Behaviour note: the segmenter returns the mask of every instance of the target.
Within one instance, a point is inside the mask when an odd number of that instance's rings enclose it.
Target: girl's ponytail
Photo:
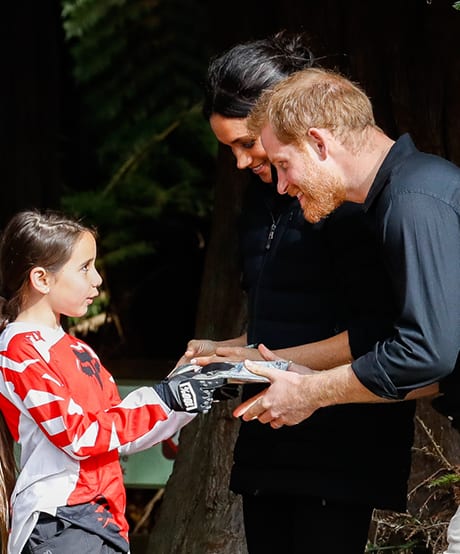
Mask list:
[[[14,442],[6,424],[3,414],[0,411],[0,535],[1,553],[6,554],[10,520],[9,516],[10,498],[16,481],[17,469],[13,448]]]

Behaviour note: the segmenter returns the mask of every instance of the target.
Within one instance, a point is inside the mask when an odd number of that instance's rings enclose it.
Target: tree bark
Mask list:
[[[239,498],[229,490],[228,485],[234,443],[238,433],[239,421],[232,416],[232,409],[239,403],[235,400],[214,405],[210,413],[199,416],[181,431],[180,435],[178,456],[175,461],[172,474],[166,486],[163,503],[148,544],[147,552],[175,554],[243,554],[246,550]],[[222,147],[219,152],[217,183],[212,231],[205,264],[200,304],[197,316],[196,331],[198,337],[225,339],[240,335],[244,331],[245,303],[240,286],[238,256],[237,220],[247,177],[245,173],[237,170],[231,153]]]

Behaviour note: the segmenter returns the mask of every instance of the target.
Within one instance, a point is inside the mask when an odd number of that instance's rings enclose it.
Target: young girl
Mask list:
[[[53,212],[24,211],[14,216],[4,230],[0,246],[0,274],[3,297],[0,304],[0,404],[2,416],[0,430],[0,474],[2,549],[10,554],[30,553],[103,554],[129,552],[128,525],[125,515],[125,492],[119,456],[146,449],[172,435],[193,419],[196,413],[210,410],[216,382],[197,380],[195,372],[183,373],[150,387],[141,387],[131,393],[122,401],[113,378],[87,344],[65,332],[61,325],[61,316],[82,317],[98,293],[102,280],[95,266],[96,254],[95,232],[75,221]],[[13,439],[21,445],[19,474],[16,479],[13,451]]]

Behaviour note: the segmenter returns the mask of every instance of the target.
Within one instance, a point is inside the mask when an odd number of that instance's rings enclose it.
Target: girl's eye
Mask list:
[[[82,269],[84,272],[88,272],[89,270],[89,264],[85,264],[82,268]]]

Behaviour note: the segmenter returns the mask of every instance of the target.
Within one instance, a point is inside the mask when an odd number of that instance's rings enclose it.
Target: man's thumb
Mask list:
[[[250,371],[255,374],[267,377],[271,375],[272,369],[265,363],[261,361],[257,361],[246,359],[244,362],[245,367]]]
[[[279,358],[275,360],[266,360],[262,361],[258,360],[251,360],[247,359],[244,361],[244,365],[247,369],[253,373],[266,378],[270,381],[273,382],[275,378],[278,374],[279,371],[284,372],[288,369],[291,362]]]

